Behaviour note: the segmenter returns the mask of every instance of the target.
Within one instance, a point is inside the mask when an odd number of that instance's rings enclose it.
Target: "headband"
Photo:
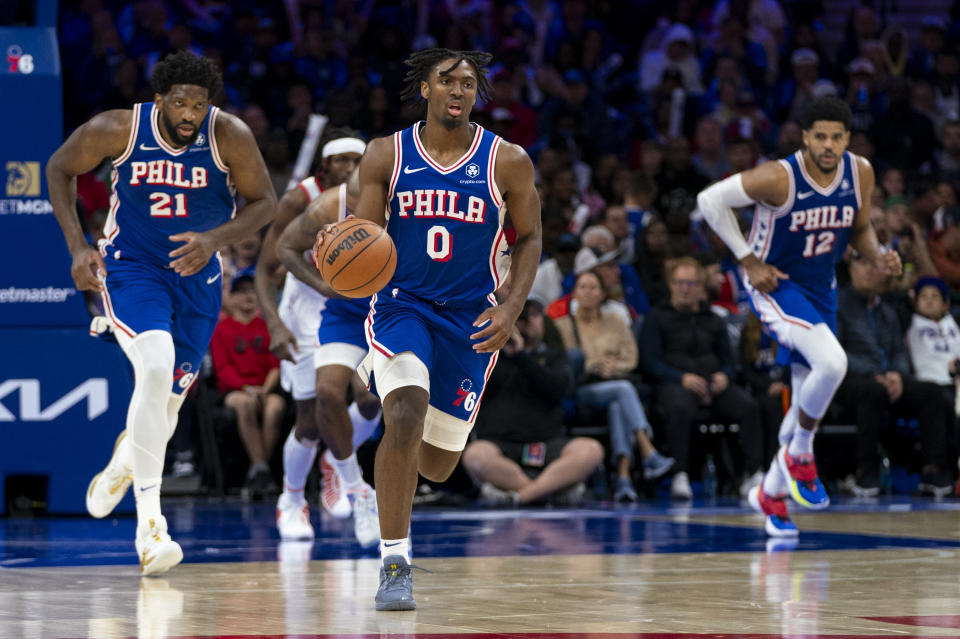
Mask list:
[[[321,158],[327,158],[331,156],[346,153],[356,153],[362,155],[367,144],[361,139],[352,137],[346,137],[333,140],[325,144],[322,149]]]

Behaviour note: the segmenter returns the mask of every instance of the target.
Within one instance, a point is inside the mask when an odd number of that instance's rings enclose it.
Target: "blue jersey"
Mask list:
[[[808,175],[803,162],[802,150],[779,162],[788,170],[789,190],[786,202],[780,208],[773,208],[761,203],[757,205],[748,243],[753,252],[761,261],[775,266],[790,277],[790,281],[816,296],[834,291],[836,286],[835,267],[846,249],[857,214],[861,206],[861,196],[856,156],[849,152],[843,154],[832,183],[826,187],[821,187]]]
[[[184,242],[171,242],[167,236],[187,231],[203,232],[221,225],[233,217],[236,207],[228,169],[219,156],[213,127],[220,109],[211,106],[192,145],[178,149],[171,147],[162,137],[159,130],[160,110],[152,103],[134,104],[132,129],[126,150],[114,163],[110,213],[104,229],[105,240],[101,240],[101,251],[117,257],[129,258],[164,267],[170,263],[169,252],[181,246]]]
[[[449,167],[442,167],[427,154],[420,139],[423,121],[394,134],[395,161],[388,196],[387,230],[396,245],[398,261],[395,273],[388,285],[388,290],[398,289],[419,299],[442,304],[483,302],[501,283],[508,250],[502,227],[505,208],[494,180],[494,167],[501,138],[474,124],[475,132],[471,146],[463,156]]]

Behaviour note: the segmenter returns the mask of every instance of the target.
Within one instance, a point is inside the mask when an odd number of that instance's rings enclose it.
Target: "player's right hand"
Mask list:
[[[313,249],[314,262],[319,268],[320,260],[320,250],[327,235],[332,232],[333,228],[340,222],[336,223],[325,224],[317,234]],[[356,217],[352,214],[346,216],[343,221],[353,219]]]
[[[276,323],[278,324],[269,327],[270,341],[270,350],[278,359],[293,362],[295,361],[293,354],[299,352],[297,340],[293,333],[281,322]]]
[[[761,293],[769,293],[776,289],[781,279],[789,279],[789,276],[772,265],[762,262],[753,255],[749,255],[741,261],[751,285]]]
[[[74,252],[72,256],[71,275],[78,290],[88,290],[96,292],[104,292],[103,280],[107,274],[105,264],[98,250],[89,245]]]

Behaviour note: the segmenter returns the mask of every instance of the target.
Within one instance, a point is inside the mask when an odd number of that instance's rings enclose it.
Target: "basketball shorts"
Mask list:
[[[329,299],[316,334],[316,341],[319,345],[315,353],[314,363],[316,368],[331,365],[341,365],[355,370],[368,352],[368,347],[364,333],[364,323],[370,306],[358,300]]]
[[[288,273],[285,282],[278,310],[279,315],[284,324],[295,336],[297,340],[298,352],[291,353],[295,361],[281,360],[281,384],[284,389],[291,393],[294,399],[299,401],[313,399],[316,395],[314,358],[316,349],[316,335],[322,313],[327,300],[321,294]]]
[[[777,363],[781,365],[792,363],[808,364],[801,354],[795,350],[795,345],[790,337],[793,331],[799,329],[809,329],[819,323],[824,323],[836,334],[837,289],[828,288],[815,292],[807,289],[789,280],[780,280],[776,289],[769,293],[762,293],[754,288],[745,275],[743,281],[752,307],[764,324],[770,331],[779,344]]]
[[[564,447],[570,440],[565,437],[559,437],[543,442],[529,442],[525,443],[511,442],[495,439],[488,440],[499,448],[504,457],[510,459],[522,467],[525,473],[532,478],[537,476],[545,468],[559,458]]]
[[[418,299],[401,291],[395,291],[395,296],[387,294],[375,295],[366,323],[366,336],[369,346],[388,357],[406,351],[412,352],[429,370],[430,406],[443,413],[473,425],[481,402],[486,382],[496,363],[496,353],[479,353],[473,350],[474,341],[469,336],[481,329],[472,326],[478,315],[492,305],[486,301],[455,305],[440,305]]]
[[[107,254],[104,258],[107,273],[103,298],[107,313],[117,330],[132,338],[149,330],[162,330],[172,335],[175,351],[175,366],[172,392],[182,394],[188,389],[195,378],[218,321],[222,295],[222,268],[219,258],[212,259],[199,273],[186,277],[179,276],[174,270]]]

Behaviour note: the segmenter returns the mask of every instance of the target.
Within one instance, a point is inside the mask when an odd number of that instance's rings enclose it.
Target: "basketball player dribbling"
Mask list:
[[[415,608],[408,533],[418,472],[432,481],[444,481],[455,468],[474,422],[487,378],[495,365],[498,351],[507,341],[531,287],[541,252],[540,207],[531,160],[521,148],[505,141],[468,120],[478,95],[486,97],[488,53],[430,48],[410,55],[403,98],[426,100],[426,121],[370,143],[360,165],[360,195],[355,216],[384,225],[397,248],[397,269],[387,287],[373,297],[365,325],[369,352],[358,371],[371,381],[383,404],[385,431],[376,455],[375,476],[381,535],[380,585],[374,601],[378,610],[410,610]],[[516,232],[509,275],[511,285],[508,297],[497,307],[493,294],[504,279],[500,259],[510,251],[504,238],[503,219],[507,213]]]
[[[804,149],[789,157],[732,176],[705,189],[698,197],[698,205],[708,223],[740,262],[744,284],[755,312],[776,337],[783,353],[791,358],[792,402],[779,430],[780,447],[761,484],[750,490],[749,501],[754,508],[765,515],[765,529],[770,536],[792,536],[798,533],[785,505],[788,493],[802,507],[819,510],[829,505],[829,498],[819,479],[813,453],[814,433],[846,373],[847,358],[835,335],[837,302],[835,267],[849,243],[887,275],[900,274],[901,266],[897,252],[887,252],[879,243],[870,222],[870,201],[875,182],[874,170],[867,160],[847,151],[851,111],[843,101],[830,97],[814,100],[805,111],[802,122]],[[757,204],[750,236],[745,241],[732,208]]]
[[[311,539],[315,536],[303,491],[316,454],[321,432],[318,420],[328,416],[329,411],[338,411],[341,402],[317,401],[316,353],[317,333],[321,317],[328,312],[328,299],[333,293],[313,267],[287,273],[279,306],[277,302],[277,289],[273,275],[280,263],[277,254],[278,239],[291,222],[311,206],[327,199],[334,210],[343,184],[356,168],[366,144],[355,132],[345,129],[330,130],[320,153],[320,176],[309,176],[280,198],[277,217],[267,232],[256,268],[257,290],[271,336],[271,349],[281,360],[282,384],[292,393],[297,409],[296,422],[283,447],[284,488],[277,505],[277,527],[282,539]],[[323,478],[320,501],[326,511],[336,518],[350,517],[354,509],[343,476],[345,472],[350,479],[360,479],[360,469],[350,445],[338,459],[330,448],[321,457],[320,466]],[[363,414],[358,405],[343,406],[347,440],[351,440],[351,425],[361,444],[379,424],[379,404]],[[369,524],[356,529],[361,543],[374,544],[379,537]],[[353,364],[343,384],[342,398],[353,374]],[[363,345],[362,316],[357,331],[357,337]],[[342,302],[333,303],[329,310],[334,313]],[[361,302],[363,318],[369,306]],[[370,522],[361,515],[354,522]]]
[[[375,545],[380,537],[375,492],[363,479],[355,451],[379,424],[380,406],[378,399],[361,384],[355,370],[367,353],[363,323],[369,310],[370,298],[346,299],[334,293],[321,277],[313,261],[306,260],[304,254],[313,246],[316,235],[325,225],[344,220],[355,204],[359,190],[356,170],[347,182],[324,192],[284,229],[277,242],[277,255],[300,283],[328,297],[312,337],[314,343],[312,364],[315,369],[316,401],[315,430],[312,435],[314,447],[321,437],[328,447],[331,466],[337,469],[336,480],[347,501],[346,516],[353,512],[355,537],[363,547]],[[278,528],[282,538],[313,538],[306,500],[293,487],[304,483],[311,463],[297,463],[297,458],[289,459],[285,448],[285,489],[278,502]],[[356,416],[349,414],[345,399],[352,383],[354,392]]]
[[[73,258],[72,275],[78,289],[100,292],[116,338],[133,365],[135,382],[124,430],[119,436],[109,463],[88,485],[87,510],[96,518],[110,514],[133,482],[137,512],[136,548],[143,576],[164,572],[183,560],[182,548],[170,538],[160,507],[160,488],[166,445],[174,431],[184,396],[192,384],[215,327],[221,307],[222,269],[218,249],[255,233],[274,217],[277,197],[251,131],[241,121],[210,104],[223,82],[212,61],[179,51],[156,65],[152,79],[155,101],[101,113],[77,129],[52,156],[47,166],[51,202]],[[111,210],[98,251],[86,243],[76,210],[75,177],[96,168],[105,157],[113,158]],[[237,212],[234,192],[243,197],[247,204]]]

